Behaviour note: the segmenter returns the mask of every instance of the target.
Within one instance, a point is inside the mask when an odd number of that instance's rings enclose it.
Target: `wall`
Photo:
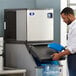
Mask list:
[[[54,10],[54,39],[56,42],[60,42],[60,0],[36,0],[36,8],[53,8]]]
[[[3,36],[4,30],[3,32],[3,27],[4,15],[4,9],[11,8],[35,8],[35,3],[36,5],[35,0],[0,0],[0,36]]]
[[[67,44],[67,36],[66,38],[67,34],[67,27],[66,22],[65,24],[63,20],[60,16],[60,22],[61,20],[60,26],[61,24],[60,31],[60,35],[61,39],[60,37],[60,43],[64,46],[68,45]],[[63,64],[63,73],[64,71],[63,76],[69,76],[68,72],[67,63],[67,57],[65,60],[61,61],[60,62],[62,66]],[[67,1],[65,0],[61,0],[60,3],[61,10],[65,8],[66,6],[67,8]]]

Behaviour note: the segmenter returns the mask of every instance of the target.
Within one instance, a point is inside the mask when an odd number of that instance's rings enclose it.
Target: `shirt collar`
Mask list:
[[[68,25],[69,27],[69,28],[73,27],[73,26],[76,22],[76,18],[72,23]]]

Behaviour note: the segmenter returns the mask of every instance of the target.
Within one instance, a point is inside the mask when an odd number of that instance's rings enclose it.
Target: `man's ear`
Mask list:
[[[69,14],[67,15],[69,19],[72,19],[73,17],[73,15],[71,14]]]
[[[73,17],[73,15],[72,14],[68,14],[68,17]]]

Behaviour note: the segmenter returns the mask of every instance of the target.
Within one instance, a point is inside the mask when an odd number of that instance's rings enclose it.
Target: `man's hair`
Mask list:
[[[66,15],[70,14],[74,15],[74,12],[72,8],[68,7],[67,7],[63,9],[60,14],[64,13]]]

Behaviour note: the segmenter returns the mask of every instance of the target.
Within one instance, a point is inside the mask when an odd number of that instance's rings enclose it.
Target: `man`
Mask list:
[[[67,25],[69,28],[68,37],[67,44],[67,48],[64,48],[66,49],[62,52],[53,54],[53,60],[58,60],[63,56],[68,55],[67,62],[68,60],[67,64],[68,62],[69,76],[76,76],[76,19],[75,18],[73,9],[69,7],[67,7],[63,9],[61,13],[61,16],[63,20]]]

